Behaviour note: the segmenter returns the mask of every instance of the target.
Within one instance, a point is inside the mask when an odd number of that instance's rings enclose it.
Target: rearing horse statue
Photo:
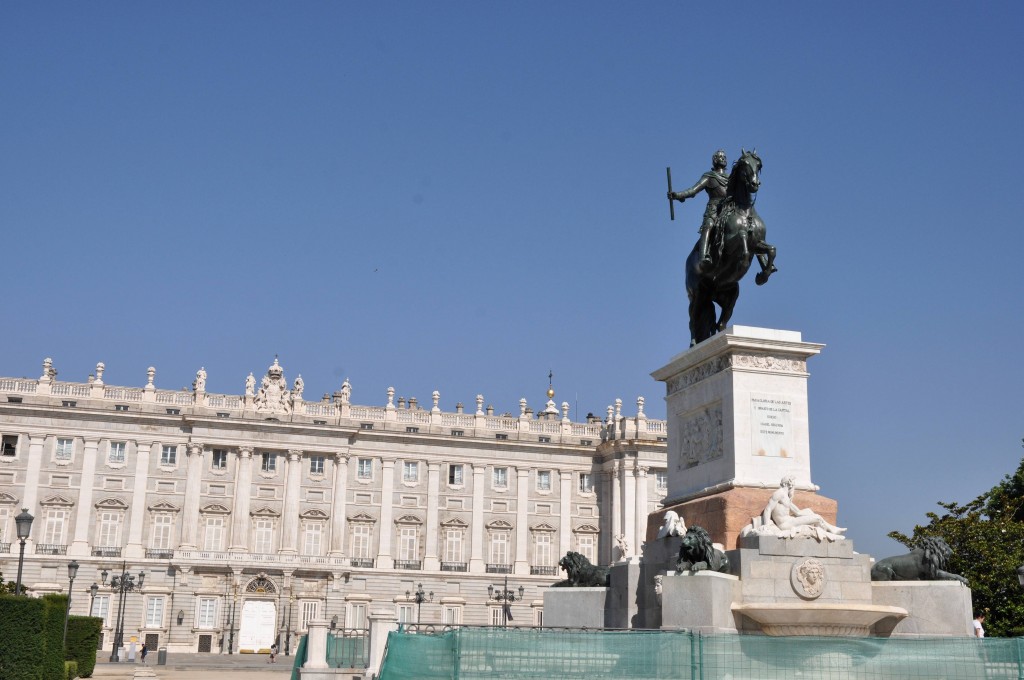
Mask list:
[[[764,223],[753,207],[759,186],[762,163],[755,151],[742,151],[740,159],[735,162],[730,175],[725,198],[719,205],[715,228],[717,242],[712,246],[718,254],[710,267],[703,271],[699,266],[701,256],[696,244],[686,260],[686,288],[689,301],[689,323],[692,346],[727,328],[739,295],[739,282],[747,272],[755,255],[762,269],[755,277],[756,285],[763,285],[777,269],[774,264],[776,249],[765,241],[766,231]],[[719,318],[715,319],[715,303],[722,309]]]

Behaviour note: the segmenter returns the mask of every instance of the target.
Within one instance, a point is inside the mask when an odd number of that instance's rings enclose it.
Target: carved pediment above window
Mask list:
[[[328,519],[328,515],[321,510],[317,509],[310,509],[300,514],[300,518],[305,519],[320,520],[324,520]]]
[[[546,523],[541,523],[532,527],[531,526],[531,531],[540,532],[555,532],[556,529],[550,525]]]
[[[0,504],[18,504],[18,499],[12,495],[8,493],[0,492]]]
[[[281,513],[277,510],[268,506],[263,506],[251,511],[250,515],[257,517],[280,517]]]
[[[419,517],[414,515],[408,514],[410,515],[404,515],[396,519],[395,522],[397,524],[414,524],[419,525],[423,524],[423,520]]]
[[[583,524],[576,527],[573,531],[576,533],[599,533],[599,529],[593,525],[587,524]]]
[[[180,508],[165,500],[161,500],[149,506],[148,509],[151,512],[179,512]]]
[[[486,523],[486,528],[492,530],[510,530],[514,527],[510,523],[504,520],[494,520],[487,524]]]
[[[126,510],[129,505],[119,498],[113,497],[109,497],[101,500],[95,504],[95,507],[99,509],[103,509]]]
[[[352,522],[375,523],[378,519],[364,512],[360,512],[353,515],[347,517],[347,521]]]
[[[451,517],[441,522],[441,527],[452,528],[462,528],[464,529],[469,527],[468,523],[458,517]]]
[[[52,495],[40,501],[40,506],[73,506],[75,502],[61,495]]]
[[[230,514],[230,510],[223,505],[215,503],[211,503],[201,508],[201,512],[207,514]]]

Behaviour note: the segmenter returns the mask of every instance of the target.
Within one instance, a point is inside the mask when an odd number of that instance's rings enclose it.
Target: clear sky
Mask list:
[[[664,417],[663,387],[648,375],[689,344],[682,264],[696,237],[704,200],[686,202],[669,222],[664,167],[672,165],[677,190],[696,180],[720,146],[732,159],[754,146],[765,162],[758,208],[778,253],[779,273],[763,288],[745,279],[733,322],[801,331],[805,340],[828,345],[810,364],[812,480],[835,500],[857,550],[881,556],[902,551],[884,533],[911,529],[940,500],[969,500],[1015,468],[1022,454],[1022,245],[1024,5],[1018,2],[243,2],[6,2],[0,8],[0,222],[5,275],[0,375],[38,377],[43,357],[52,355],[62,380],[82,380],[103,360],[109,384],[143,385],[146,366],[155,365],[157,387],[180,389],[205,365],[209,391],[240,394],[249,371],[261,375],[277,353],[290,381],[301,372],[310,399],[350,378],[356,403],[384,404],[388,385],[425,403],[439,389],[444,411],[481,393],[499,412],[516,410],[521,396],[540,409],[551,369],[557,393],[581,418],[621,397],[628,415],[643,394],[649,415]]]

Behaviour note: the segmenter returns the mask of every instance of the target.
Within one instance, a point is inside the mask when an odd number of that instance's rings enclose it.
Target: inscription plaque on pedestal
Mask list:
[[[792,400],[783,395],[753,394],[750,399],[751,415],[751,433],[752,453],[757,456],[766,456],[786,458],[793,456],[795,451],[793,442],[791,417],[793,405]]]

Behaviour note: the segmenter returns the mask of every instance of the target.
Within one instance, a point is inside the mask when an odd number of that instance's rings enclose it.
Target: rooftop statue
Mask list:
[[[668,195],[671,207],[673,200],[683,201],[704,191],[710,196],[700,230],[700,238],[687,258],[685,271],[687,295],[689,300],[689,323],[692,346],[725,329],[732,315],[739,293],[739,282],[747,272],[755,255],[762,270],[755,277],[756,285],[763,285],[777,269],[774,264],[776,249],[765,241],[766,227],[753,206],[760,183],[761,160],[754,151],[742,151],[729,176],[724,175],[725,155],[721,150],[713,156],[713,166],[696,184],[682,192],[671,192],[671,180]],[[716,322],[715,303],[722,311]]]

